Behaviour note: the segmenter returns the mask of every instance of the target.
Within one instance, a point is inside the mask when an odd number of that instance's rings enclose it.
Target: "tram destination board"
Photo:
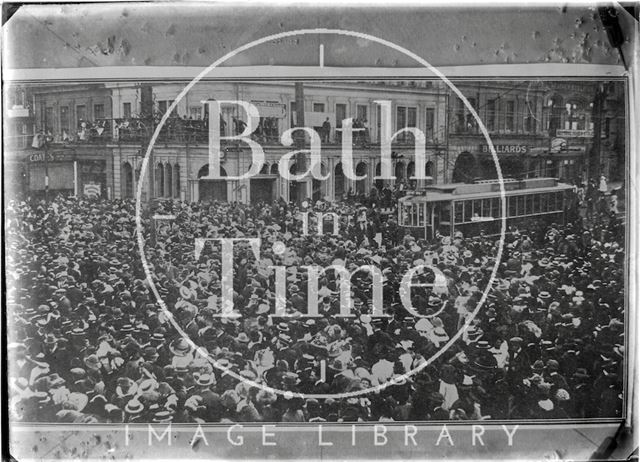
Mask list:
[[[3,52],[4,315],[6,456],[21,460],[229,459],[618,460],[637,456],[637,313],[637,188],[637,11],[614,4],[468,5],[374,3],[333,5],[182,2],[5,4]]]

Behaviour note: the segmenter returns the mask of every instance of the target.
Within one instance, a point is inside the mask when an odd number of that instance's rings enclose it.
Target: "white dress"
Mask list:
[[[599,191],[603,193],[607,192],[608,189],[606,179],[603,175],[600,179],[599,187]]]

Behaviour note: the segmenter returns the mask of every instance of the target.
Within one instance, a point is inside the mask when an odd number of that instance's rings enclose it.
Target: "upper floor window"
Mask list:
[[[409,127],[413,128],[417,127],[417,107],[397,106],[396,111],[396,130],[398,131]],[[413,142],[414,138],[413,134],[406,131],[403,131],[396,136],[395,141],[401,143],[409,143]]]
[[[505,130],[511,132],[515,131],[515,101],[509,100],[511,101],[506,101],[505,110]]]
[[[425,115],[425,135],[427,139],[431,141],[434,139],[435,121],[435,108],[426,108]]]
[[[61,106],[60,109],[60,130],[69,133],[70,126],[69,122],[69,107],[67,106]]]
[[[105,117],[104,104],[95,104],[94,107],[94,118],[95,120],[104,119]]]
[[[486,119],[485,124],[488,131],[495,131],[496,107],[496,103],[497,103],[496,99],[491,99],[487,101],[486,108]]]
[[[87,115],[86,106],[84,105],[80,105],[76,106],[76,116],[77,124],[79,127],[82,122],[87,122]]]
[[[368,120],[368,106],[366,105],[357,105],[356,108],[356,118],[362,122],[367,122]]]
[[[190,107],[189,112],[189,116],[191,119],[198,120],[202,118],[202,108],[200,107]]]
[[[458,96],[455,98],[454,128],[454,132],[459,133],[476,133],[478,125],[476,120],[466,104]],[[468,104],[477,111],[477,99],[474,97],[467,97]]]
[[[45,112],[45,124],[44,122],[46,132],[53,132],[54,128],[54,111],[53,107],[46,107]]]
[[[579,101],[567,101],[564,106],[565,110],[563,116],[564,121],[563,128],[566,130],[585,130],[592,129],[591,114],[591,108],[590,106]]]
[[[124,103],[123,104],[123,117],[126,118],[131,118],[131,104],[130,102],[126,102]]]

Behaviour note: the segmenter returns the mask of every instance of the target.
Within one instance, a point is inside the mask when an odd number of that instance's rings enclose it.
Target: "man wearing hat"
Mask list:
[[[219,421],[222,416],[223,408],[220,395],[212,390],[216,384],[216,380],[214,374],[198,374],[196,378],[194,386],[190,393],[192,395],[199,395],[202,399],[202,405],[206,407],[207,413],[210,417],[212,421]]]
[[[510,382],[514,387],[519,384],[522,380],[530,375],[531,368],[531,364],[527,354],[523,347],[523,339],[520,337],[513,337],[508,340],[509,351],[509,355],[506,370]]]
[[[14,377],[22,377],[28,380],[31,376],[31,372],[36,366],[35,362],[30,359],[27,355],[27,349],[25,345],[21,343],[8,346],[9,354],[8,362],[13,366],[11,372]]]

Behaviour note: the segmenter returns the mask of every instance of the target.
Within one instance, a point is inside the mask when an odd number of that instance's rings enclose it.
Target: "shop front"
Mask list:
[[[58,150],[49,149],[33,152],[27,156],[27,181],[29,193],[37,197],[44,197],[48,182],[48,191],[49,195],[108,197],[109,193],[107,181],[107,163],[103,156],[95,159],[96,155],[89,158],[79,156],[75,150],[68,149]]]
[[[496,166],[491,149],[487,144],[461,147],[462,151],[457,154],[451,178],[452,183],[468,183],[478,180],[496,179],[500,177],[507,178],[525,178],[533,176],[529,163],[530,156],[533,146],[523,143],[508,143],[494,142],[493,146],[498,159],[500,170]]]

